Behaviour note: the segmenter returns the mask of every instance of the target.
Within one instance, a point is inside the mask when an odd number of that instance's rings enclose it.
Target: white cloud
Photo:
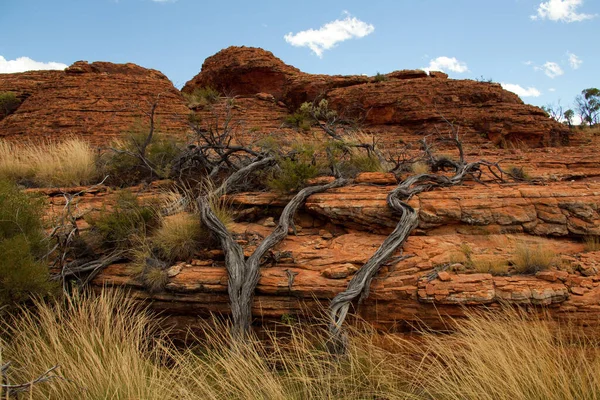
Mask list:
[[[568,52],[567,53],[569,60],[569,65],[570,65],[572,69],[578,69],[581,65],[583,62],[579,57],[572,53]]]
[[[28,57],[20,57],[13,60],[7,60],[2,56],[0,56],[0,73],[13,73],[29,71],[34,70],[62,70],[69,67],[65,64],[54,62],[49,62],[47,63],[35,61]]]
[[[534,87],[523,88],[522,86],[515,84],[505,83],[501,83],[501,85],[504,89],[512,92],[516,94],[521,97],[538,97],[542,94],[539,90]]]
[[[548,90],[551,92],[555,92],[557,90],[554,88],[549,88]]]
[[[563,70],[557,63],[553,62],[547,62],[541,67],[534,67],[534,69],[539,71],[540,70],[544,72],[547,76],[553,79],[564,74]]]
[[[469,71],[466,63],[458,61],[455,57],[449,58],[451,57],[441,56],[434,59],[430,60],[429,66],[422,69],[428,72],[431,71],[449,71],[459,73],[463,73]]]
[[[536,14],[531,16],[531,20],[548,19],[552,21],[560,21],[569,23],[572,22],[578,22],[596,17],[597,15],[593,14],[577,13],[577,8],[583,4],[583,0],[550,0],[545,2],[541,2],[538,7]]]
[[[352,38],[362,38],[372,33],[375,29],[373,25],[364,22],[352,16],[349,13],[343,12],[347,16],[343,19],[339,19],[328,23],[316,30],[310,29],[293,34],[291,32],[284,36],[285,41],[294,46],[299,47],[309,47],[318,57],[322,57],[324,51],[333,48],[336,44]]]

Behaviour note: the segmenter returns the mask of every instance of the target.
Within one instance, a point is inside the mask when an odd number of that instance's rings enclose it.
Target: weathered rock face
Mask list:
[[[372,283],[369,297],[354,311],[379,328],[405,330],[422,323],[434,328],[447,328],[451,318],[463,316],[466,307],[480,306],[495,307],[502,303],[547,307],[552,316],[582,325],[596,327],[600,324],[600,252],[584,252],[584,245],[571,237],[583,234],[599,234],[598,198],[600,191],[599,183],[572,183],[562,187],[558,183],[548,186],[469,186],[424,193],[410,201],[419,211],[421,225],[416,233],[407,240],[403,254],[411,256],[407,260],[391,262],[382,268]],[[357,178],[362,184],[311,196],[296,218],[297,235],[291,235],[274,249],[278,261],[266,261],[261,268],[254,306],[257,323],[278,320],[284,315],[318,314],[336,294],[345,289],[348,281],[382,243],[395,220],[384,204],[391,177],[383,174],[367,174]],[[95,279],[94,284],[122,287],[180,322],[187,323],[200,316],[216,313],[228,314],[227,278],[223,253],[217,249],[207,249],[192,260],[175,264],[169,271],[169,279],[164,291],[150,294],[135,277],[135,270],[128,264],[111,265]],[[276,216],[287,200],[279,196],[258,193],[231,196],[231,203],[247,221],[235,223],[230,228],[249,255],[261,240],[271,232],[268,215]],[[532,275],[520,275],[508,266],[519,243],[559,253],[554,268]],[[107,188],[98,187],[79,200],[77,211],[83,213],[98,210],[113,201],[114,193]],[[465,245],[469,250],[474,264],[504,263],[506,277],[465,269]],[[61,190],[37,190],[47,195],[50,208],[60,213],[65,200]],[[155,197],[166,183],[157,183],[153,186],[132,188],[142,199]],[[564,228],[564,232],[553,233],[534,229],[545,224]],[[454,262],[454,267],[444,271],[439,267]],[[534,227],[524,234],[527,223]],[[81,219],[81,228],[85,230],[87,224]],[[481,216],[476,224],[469,219]],[[573,231],[573,227],[580,227],[586,231]]]
[[[566,127],[552,120],[539,108],[524,104],[515,93],[506,91],[498,84],[465,80],[447,79],[447,74],[436,72],[429,75],[422,71],[414,70],[396,71],[385,76],[387,80],[378,82],[373,78],[361,76],[334,76],[306,74],[284,63],[269,52],[256,48],[230,47],[207,59],[198,75],[186,84],[182,91],[191,92],[198,87],[211,86],[227,94],[246,96],[261,92],[269,93],[293,110],[305,101],[311,101],[318,97],[328,98],[332,106],[344,115],[358,118],[368,125],[397,125],[414,132],[433,132],[436,127],[445,126],[449,120],[463,133],[477,134],[488,138],[495,144],[520,141],[532,145],[556,144],[567,137],[568,131]]]
[[[132,64],[115,64],[103,62],[90,63],[84,62],[77,62],[64,71],[45,71],[16,74],[0,74],[0,91],[13,91],[24,100],[17,111],[0,122],[0,137],[36,140],[44,138],[60,139],[70,135],[80,135],[95,143],[104,145],[124,132],[134,129],[138,126],[142,128],[148,123],[144,113],[149,113],[152,103],[159,97],[156,118],[160,131],[171,134],[184,134],[187,128],[186,121],[188,110],[180,93],[162,73]]]
[[[214,88],[227,95],[236,96],[247,96],[262,92],[271,94],[278,100],[282,100],[293,110],[305,101],[310,101],[334,88],[369,82],[372,78],[361,76],[334,76],[306,74],[296,68],[286,64],[271,53],[260,48],[242,47],[230,47],[206,59],[202,67],[202,71],[185,85],[181,91],[191,93],[194,89],[209,86]]]

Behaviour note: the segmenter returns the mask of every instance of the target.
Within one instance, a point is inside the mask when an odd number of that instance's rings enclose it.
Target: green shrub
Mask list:
[[[377,73],[373,78],[374,82],[378,83],[379,82],[383,82],[389,80],[389,78],[385,75],[378,72]]]
[[[34,296],[45,296],[52,292],[55,286],[49,282],[49,273],[48,268],[40,259],[47,249],[45,245],[42,221],[43,204],[42,200],[28,195],[20,191],[11,183],[0,180],[0,308],[6,306],[10,307],[27,300]]]
[[[151,180],[156,177],[161,178],[168,178],[174,160],[181,154],[181,145],[173,138],[166,137],[158,133],[154,133],[153,137],[150,143],[146,148],[144,157],[152,169],[151,169],[135,154],[139,154],[139,150],[145,141],[147,136],[147,132],[141,131],[136,131],[125,134],[123,139],[114,144],[114,149],[103,154],[100,161],[102,170],[105,175],[109,175],[110,182],[121,186],[134,184],[146,180]]]
[[[294,113],[285,117],[284,121],[284,125],[296,129],[304,131],[308,131],[311,129],[312,125],[311,117],[304,113],[298,111]]]
[[[307,181],[315,177],[319,174],[320,170],[315,158],[315,154],[316,150],[314,145],[310,144],[298,144],[292,147],[291,157],[278,159],[278,168],[270,179],[268,180],[267,185],[274,190],[282,193],[286,193],[299,190],[306,186]]]
[[[21,102],[14,93],[10,92],[0,92],[0,120],[14,112],[20,106]]]
[[[151,207],[141,205],[135,195],[128,191],[124,190],[118,193],[115,205],[112,209],[103,209],[99,215],[89,218],[89,223],[100,237],[104,245],[110,248],[123,247],[132,244],[132,239],[136,236],[144,236],[149,229],[156,225],[157,219],[157,212]]]
[[[192,108],[203,107],[213,104],[218,101],[220,97],[220,93],[216,90],[211,87],[203,87],[195,89],[191,94],[184,93],[184,96],[188,103],[188,107]]]

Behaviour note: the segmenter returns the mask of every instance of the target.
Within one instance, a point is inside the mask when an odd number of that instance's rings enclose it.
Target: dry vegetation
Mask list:
[[[72,138],[61,142],[55,141],[49,141],[39,144],[17,144],[0,139],[0,178],[37,186],[74,186],[92,183],[98,176],[96,165],[96,153],[89,143],[80,139]]]
[[[157,319],[122,295],[107,291],[99,295],[67,298],[65,302],[39,303],[2,324],[5,341],[0,343],[0,359],[13,361],[8,375],[11,382],[27,382],[54,365],[61,365],[55,372],[60,378],[33,385],[29,399],[82,399],[287,399],[512,399],[520,400],[597,399],[600,394],[600,354],[597,342],[572,332],[562,332],[545,320],[513,310],[472,314],[458,325],[457,333],[450,335],[424,333],[419,340],[406,340],[399,336],[379,334],[366,328],[351,330],[347,355],[342,357],[330,355],[323,343],[322,331],[299,324],[289,326],[286,334],[271,333],[266,341],[251,339],[242,343],[228,336],[222,323],[207,329],[196,348],[176,349],[159,328]]]

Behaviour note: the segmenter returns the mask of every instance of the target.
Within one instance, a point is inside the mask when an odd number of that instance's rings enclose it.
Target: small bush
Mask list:
[[[312,126],[312,122],[311,117],[304,113],[300,112],[296,112],[290,115],[289,115],[284,118],[284,125],[288,126],[288,127],[304,131],[309,131]]]
[[[200,87],[202,88],[197,88],[190,94],[184,93],[184,96],[188,103],[188,107],[193,108],[204,107],[216,103],[220,97],[220,93],[216,90],[211,87]]]
[[[350,155],[349,159],[339,163],[338,167],[344,176],[354,176],[359,173],[364,172],[383,172],[384,168],[379,158],[365,154],[356,151]]]
[[[16,95],[12,92],[0,92],[0,120],[13,113],[20,106],[21,102]]]
[[[75,186],[88,184],[94,181],[99,175],[96,166],[96,153],[89,143],[81,139],[73,138],[61,142],[53,141],[37,144],[20,145],[0,140],[0,177],[21,183],[38,186]]]
[[[200,242],[204,234],[199,217],[200,216],[186,213],[181,213],[172,216],[164,217],[159,228],[154,232],[152,239],[156,247],[158,247],[162,256],[169,261],[186,260],[192,257],[200,247]]]
[[[387,81],[390,79],[384,74],[382,74],[378,72],[377,73],[373,78],[373,81],[377,83]]]
[[[147,132],[139,131],[135,131],[124,135],[123,139],[113,144],[114,151],[109,151],[103,154],[100,163],[103,174],[108,175],[111,183],[121,186],[134,184],[146,180],[151,180],[157,177],[165,178],[169,176],[173,162],[181,153],[181,145],[173,138],[169,138],[164,136],[159,133],[154,133],[153,137],[144,154],[145,159],[152,168],[152,171],[137,155],[147,136]]]
[[[525,171],[523,167],[510,166],[507,171],[509,175],[515,179],[520,180],[528,181],[530,178],[529,174]]]
[[[127,246],[131,244],[134,237],[139,236],[144,236],[149,229],[156,225],[157,217],[156,211],[150,207],[141,205],[135,195],[125,190],[118,193],[115,205],[112,209],[103,209],[100,214],[89,218],[89,223],[100,237],[105,245],[110,248]]]
[[[47,249],[47,245],[44,240],[43,226],[41,220],[43,209],[43,202],[20,191],[11,183],[0,180],[0,309],[4,306],[12,307],[35,296],[45,296],[53,292],[55,285],[49,282],[49,273],[47,265],[40,260]]]
[[[590,235],[589,235],[584,238],[585,247],[585,251],[591,252],[596,251],[600,251],[600,236]]]
[[[555,252],[547,246],[538,245],[534,247],[521,244],[516,247],[513,257],[513,267],[517,273],[526,274],[532,274],[549,268],[554,265],[556,257]]]
[[[316,177],[319,173],[320,169],[315,159],[315,147],[311,144],[299,144],[292,147],[292,156],[288,158],[281,158],[278,162],[278,168],[274,173],[272,177],[268,180],[267,185],[274,190],[283,193],[287,193],[299,190],[306,186],[308,180]]]

